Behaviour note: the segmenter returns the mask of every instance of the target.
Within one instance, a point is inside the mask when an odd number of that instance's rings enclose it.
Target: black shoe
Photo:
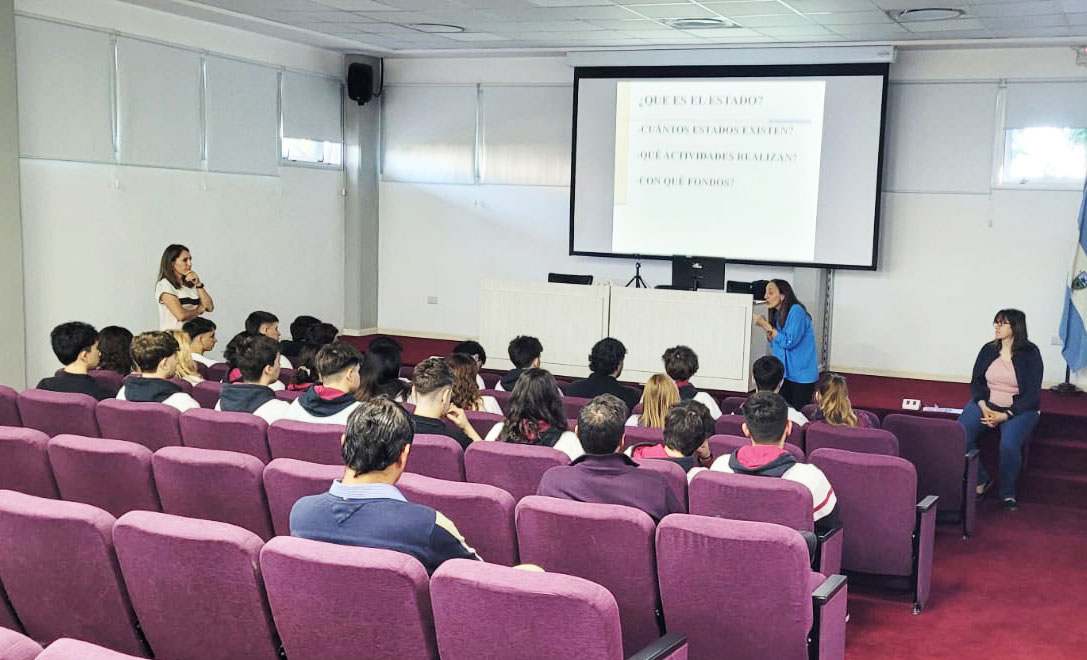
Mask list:
[[[1004,508],[1009,511],[1015,511],[1019,509],[1019,506],[1015,498],[1004,498],[1003,501]]]
[[[979,500],[984,498],[992,488],[995,483],[993,479],[989,479],[986,483],[980,484],[976,487],[976,495]]]

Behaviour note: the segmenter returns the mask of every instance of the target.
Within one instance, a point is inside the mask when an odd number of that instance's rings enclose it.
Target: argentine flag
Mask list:
[[[1087,366],[1087,183],[1085,183],[1083,200],[1079,214],[1079,227],[1078,242],[1067,286],[1067,298],[1060,326],[1060,335],[1063,345],[1062,355],[1073,372]]]

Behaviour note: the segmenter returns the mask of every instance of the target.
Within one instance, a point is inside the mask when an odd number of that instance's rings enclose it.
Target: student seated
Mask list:
[[[785,369],[783,364],[776,356],[769,355],[758,358],[752,365],[752,375],[757,392],[768,392],[779,393],[784,382]],[[810,422],[805,415],[791,406],[788,406],[788,419],[792,424],[802,426]],[[735,414],[744,415],[744,407],[742,406]]]
[[[654,445],[646,444],[633,447],[630,452],[631,456],[636,459],[664,459],[677,463],[688,475],[689,480],[702,468],[707,468],[714,462],[707,440],[714,432],[714,420],[709,411],[701,402],[693,400],[676,402],[667,411],[663,433],[663,443]]]
[[[376,348],[372,344],[364,356],[361,371],[361,383],[357,397],[361,400],[382,396],[398,402],[407,402],[411,394],[410,385],[401,380],[399,374],[402,365],[401,358],[401,352],[392,346],[378,344]]]
[[[836,496],[830,483],[819,468],[812,464],[797,463],[795,458],[783,448],[792,425],[788,420],[788,405],[779,394],[771,392],[757,392],[747,399],[745,410],[745,422],[742,427],[744,434],[752,439],[752,444],[741,448],[730,455],[719,457],[713,464],[710,470],[751,475],[782,478],[804,485],[811,493],[814,507],[813,517],[817,534],[839,526]]]
[[[213,349],[217,343],[216,332],[217,327],[215,323],[204,317],[198,317],[187,321],[181,329],[189,336],[190,351],[193,361],[209,367],[217,362],[205,356],[207,352]]]
[[[502,391],[512,391],[520,375],[528,368],[539,368],[541,363],[542,343],[535,337],[521,335],[511,340],[508,346],[508,355],[515,368],[507,372],[496,385],[495,389]]]
[[[50,336],[53,352],[64,367],[53,376],[42,379],[37,385],[37,389],[59,392],[86,394],[98,400],[112,398],[113,394],[102,387],[88,374],[89,370],[96,369],[99,363],[99,334],[91,325],[80,322],[69,322],[56,326],[52,331]]]
[[[697,390],[689,381],[699,369],[699,362],[696,354],[690,347],[680,345],[668,349],[663,353],[662,358],[667,375],[674,380],[682,400],[696,400],[705,405],[714,419],[719,418],[722,414],[717,402],[708,393]]]
[[[189,409],[200,408],[199,404],[177,384],[170,381],[176,372],[178,344],[169,332],[161,331],[153,331],[140,334],[133,339],[131,351],[132,359],[140,373],[127,377],[117,395],[117,399],[135,402],[150,402],[163,403],[184,412]]]
[[[869,428],[870,424],[866,417],[856,415],[852,408],[845,377],[832,373],[825,376],[818,385],[815,395],[815,399],[818,407],[812,418],[812,422],[821,422],[834,426]]]
[[[409,414],[397,404],[384,398],[376,398],[361,402],[348,419],[342,443],[342,454],[346,467],[343,478],[333,482],[328,492],[301,498],[293,506],[289,517],[291,536],[339,544],[393,550],[413,556],[422,563],[429,575],[445,561],[453,558],[480,559],[450,520],[433,508],[408,502],[395,485],[406,467],[415,430]]]
[[[504,421],[492,427],[485,440],[551,447],[563,452],[572,460],[584,455],[584,451],[576,435],[568,430],[568,423],[564,413],[562,398],[554,378],[548,371],[537,368],[529,368],[524,371],[516,383],[510,397]]]
[[[477,382],[478,370],[478,365],[471,357],[463,354],[454,353],[445,360],[452,370],[454,375],[454,382],[452,388],[452,400],[454,405],[466,411],[486,412],[493,414],[502,415],[503,411],[494,397],[481,395]]]
[[[242,375],[237,363],[237,357],[240,347],[249,337],[258,335],[253,335],[245,331],[242,331],[233,336],[228,342],[223,354],[225,364],[227,364],[228,368],[222,380],[225,384],[242,382]],[[269,386],[274,391],[280,391],[285,389],[285,385],[280,381],[276,381]]]
[[[289,359],[293,364],[298,365],[301,350],[305,342],[305,334],[310,327],[320,324],[322,322],[315,317],[307,315],[300,315],[293,320],[289,328],[291,335],[291,340],[280,340],[280,350],[281,354]]]
[[[290,358],[295,365],[295,372],[291,383],[287,385],[287,389],[295,391],[302,391],[314,384],[320,384],[315,364],[316,354],[322,347],[336,341],[339,333],[335,326],[327,323],[318,323],[306,329],[299,355]]]
[[[414,367],[411,394],[416,406],[412,417],[415,433],[441,435],[453,438],[463,449],[473,443],[482,440],[469,422],[464,411],[452,403],[452,389],[454,378],[452,369],[444,360],[437,358],[430,358],[421,362]],[[442,420],[449,419],[458,429],[450,429]]]
[[[471,357],[477,364],[480,371],[485,364],[487,358],[485,350],[479,342],[472,340],[466,340],[454,346],[451,353],[456,354],[462,354]],[[477,386],[481,389],[486,389],[486,386],[481,376],[476,375]]]
[[[177,342],[179,347],[177,355],[177,367],[175,376],[189,383],[194,385],[204,380],[200,375],[190,349],[189,335],[182,330],[171,330],[171,334]]]
[[[132,362],[131,349],[133,334],[124,327],[116,326],[107,326],[98,333],[98,345],[100,360],[97,369],[112,371],[124,377],[133,373],[134,367]]]
[[[632,416],[626,421],[626,425],[647,428],[663,429],[665,424],[665,417],[671,406],[681,399],[676,385],[671,378],[664,374],[654,374],[647,382],[642,395],[643,412]]]
[[[254,414],[263,419],[269,424],[287,417],[291,403],[277,399],[274,391],[268,386],[278,380],[280,370],[278,346],[275,341],[267,337],[258,335],[246,337],[239,345],[236,360],[242,375],[242,382],[223,385],[215,409],[230,412],[242,412]]]
[[[537,494],[582,502],[616,504],[634,507],[645,512],[656,522],[670,513],[684,513],[683,506],[663,476],[651,470],[641,468],[629,457],[622,452],[624,437],[624,421],[627,416],[627,409],[624,403],[613,395],[605,394],[596,397],[580,411],[576,432],[585,454],[567,466],[550,468],[542,477]]]
[[[625,346],[617,339],[607,337],[599,341],[593,346],[589,358],[589,368],[592,373],[587,379],[575,381],[566,387],[565,392],[567,396],[591,399],[601,394],[612,394],[624,402],[629,410],[636,406],[642,394],[639,390],[621,385],[617,379],[621,374],[626,351]]]
[[[336,342],[323,347],[318,353],[315,362],[322,384],[311,387],[290,404],[286,419],[305,422],[343,425],[359,403],[355,398],[355,394],[359,387],[360,377],[359,373],[362,356],[356,349],[348,344]]]
[[[261,311],[256,311],[249,314],[245,321],[245,333],[253,335],[261,334],[279,342],[281,337],[278,326],[279,318],[269,312]],[[281,368],[293,369],[293,365],[289,359],[280,354],[280,364]]]

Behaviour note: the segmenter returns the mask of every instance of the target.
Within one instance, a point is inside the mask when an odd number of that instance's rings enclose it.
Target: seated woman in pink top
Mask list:
[[[968,452],[976,446],[977,437],[987,428],[1000,430],[999,493],[1007,510],[1018,509],[1015,487],[1022,461],[1021,449],[1038,420],[1043,366],[1039,349],[1029,341],[1024,313],[1013,308],[997,311],[993,322],[995,338],[981,348],[974,365],[971,383],[971,397],[958,420],[966,428]],[[984,496],[994,483],[983,465],[979,465],[977,495]]]

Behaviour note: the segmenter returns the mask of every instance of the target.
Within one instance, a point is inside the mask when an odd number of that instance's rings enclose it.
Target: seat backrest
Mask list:
[[[485,484],[448,481],[414,474],[404,473],[396,485],[409,501],[434,508],[452,521],[466,541],[486,561],[511,566],[518,563],[518,555],[514,516],[515,501],[509,493],[499,488]]]
[[[581,660],[618,660],[624,656],[618,609],[614,597],[603,587],[578,577],[551,573],[537,573],[468,560],[456,559],[445,562],[432,576],[430,585],[439,654],[442,660],[477,660],[481,658],[502,658],[506,660],[528,660],[534,658],[577,658]]]
[[[295,369],[291,368],[281,368],[278,379],[284,386],[286,386],[292,383],[294,378],[295,373]]]
[[[153,451],[170,446],[178,446],[182,444],[179,422],[180,413],[176,408],[162,403],[146,402],[134,402],[111,399],[107,399],[98,404],[95,410],[102,437],[139,443]]]
[[[890,414],[883,419],[883,428],[895,434],[898,441],[899,456],[911,462],[916,470],[918,486],[917,499],[929,494],[938,496],[940,511],[959,511],[963,504],[963,482],[965,467],[966,439],[965,427],[955,420],[924,417],[916,415]]]
[[[236,452],[179,447],[167,447],[155,453],[152,458],[152,466],[163,512],[170,514],[223,522],[239,526],[267,540],[273,535],[262,479],[264,465],[254,457]]]
[[[267,438],[271,458],[291,458],[304,461],[342,466],[341,440],[345,430],[344,426],[331,424],[318,424],[288,420],[279,420],[269,426]]]
[[[142,445],[125,441],[67,435],[59,435],[49,441],[48,454],[61,496],[65,500],[80,502],[101,508],[118,517],[132,510],[161,511],[152,473],[152,452]]]
[[[810,455],[810,462],[822,470],[834,488],[840,518],[845,535],[843,540],[842,565],[846,570],[889,575],[910,575],[912,568],[912,535],[916,518],[916,473],[912,463],[900,457],[852,452],[835,449],[820,449]]]
[[[467,411],[466,415],[470,424],[474,428],[481,438],[486,436],[491,429],[496,425],[504,422],[504,416],[491,413],[475,411]]]
[[[666,459],[640,458],[635,461],[643,468],[660,473],[666,480],[686,511],[689,505],[688,483],[687,474],[680,465]]]
[[[438,659],[429,595],[429,581],[424,567],[410,555],[396,551],[340,545],[286,536],[271,539],[260,552],[261,569],[275,623],[288,658],[331,660],[352,660],[362,657],[373,660]],[[334,604],[335,615],[315,603]],[[344,621],[350,621],[350,634],[345,634]]]
[[[156,656],[178,660],[278,660],[278,641],[265,595],[259,567],[259,552],[263,543],[258,536],[244,529],[224,523],[142,511],[133,511],[122,516],[114,526],[114,539],[121,570],[142,629]]]
[[[5,385],[0,385],[0,426],[23,426],[22,420],[19,413],[18,406],[18,392],[12,388]]]
[[[69,638],[62,638],[52,643],[38,656],[38,660],[136,660],[141,657],[118,652],[95,644]]]
[[[195,385],[193,389],[192,396],[200,405],[204,409],[214,409],[221,395],[222,383],[216,380],[209,379]]]
[[[114,371],[108,370],[95,369],[88,372],[98,385],[114,396],[119,391],[123,384],[124,376]]]
[[[44,432],[30,428],[0,426],[0,488],[13,490],[40,497],[53,498],[59,497],[58,489],[49,461],[47,450],[49,438]]]
[[[86,504],[39,498],[12,491],[0,491],[0,538],[4,538],[4,549],[0,556],[0,576],[12,604],[28,635],[46,644],[60,637],[76,637],[130,653],[143,654],[135,618],[117,566],[112,537],[114,518],[105,511]]]
[[[230,366],[226,362],[222,363],[218,363],[211,365],[208,369],[208,375],[207,380],[218,382],[222,382],[230,369]]]
[[[624,442],[626,446],[642,443],[649,443],[658,444],[663,442],[663,429],[649,428],[637,426],[627,426],[624,428],[625,436]]]
[[[4,660],[35,660],[42,651],[42,647],[35,641],[14,630],[0,627],[0,657]]]
[[[21,419],[24,426],[44,432],[50,437],[65,433],[94,437],[100,437],[99,427],[95,414],[96,400],[87,394],[53,392],[44,390],[31,389],[19,393],[17,401]]]
[[[465,465],[466,481],[489,484],[506,490],[517,500],[525,496],[535,494],[544,473],[552,467],[569,464],[569,457],[561,451],[548,447],[500,442],[475,442],[465,450]]]
[[[564,415],[569,419],[578,419],[581,408],[588,404],[592,400],[588,398],[574,397],[567,396],[563,398],[563,405]]]
[[[188,410],[179,417],[183,446],[198,448],[238,452],[253,456],[263,463],[268,463],[271,459],[267,444],[267,423],[261,418],[253,414],[241,412],[226,412],[201,409]]]
[[[293,459],[278,458],[273,460],[264,468],[262,478],[275,534],[284,536],[290,535],[289,518],[291,510],[300,497],[319,494],[328,491],[332,481],[344,477],[344,467],[312,463]]]
[[[304,394],[305,390],[281,390],[275,392],[275,397],[280,400],[291,402],[300,397]]]
[[[707,441],[709,445],[712,455],[716,458],[730,454],[744,446],[752,444],[751,440],[747,437],[732,435],[722,435],[718,434],[709,437]],[[804,450],[794,444],[788,442],[784,444],[784,449],[790,453],[798,462],[804,462],[806,458]]]
[[[868,428],[877,429],[881,427],[880,420],[877,414],[870,411],[856,408],[854,406],[853,410],[854,414],[858,419],[863,418],[866,420]],[[801,410],[802,414],[810,420],[819,411],[819,405],[815,403],[811,403],[804,406]]]
[[[516,513],[518,539],[522,550],[521,561],[545,567],[550,572],[581,577],[604,587],[614,596],[619,609],[625,656],[631,656],[660,636],[656,612],[659,598],[656,573],[654,536],[656,526],[645,512],[629,507],[606,504],[593,504],[540,496],[528,496],[518,503]]]
[[[435,478],[456,481],[465,481],[464,460],[464,451],[458,443],[448,436],[428,434],[416,434],[413,439],[406,469],[408,472]]]
[[[490,372],[480,372],[479,376],[483,381],[489,394],[501,379],[503,374]]]
[[[491,389],[487,389],[480,392],[481,395],[492,396],[496,400],[503,412],[507,412],[510,398],[512,393],[508,391]]]
[[[716,420],[715,425],[714,433],[718,435],[728,435],[744,437],[742,426],[745,421],[743,414],[724,414]],[[786,438],[786,444],[790,444],[795,445],[803,449],[805,445],[805,426],[793,424],[789,435]]]
[[[899,452],[899,443],[894,434],[889,431],[877,428],[841,427],[819,422],[808,424],[805,434],[805,441],[808,452],[810,453],[822,448],[831,448],[857,452],[897,456]]]
[[[695,475],[690,484],[690,514],[738,520],[776,523],[795,530],[813,531],[813,499],[809,490],[801,484],[783,479],[769,477],[710,471],[705,471]]]
[[[738,410],[746,401],[746,397],[730,396],[721,400],[720,405],[720,409],[723,415],[728,415]]]
[[[807,636],[814,620],[809,580],[811,573],[806,544],[798,532],[775,524],[710,518],[681,514],[665,517],[657,527],[656,544],[658,576],[666,628],[686,634],[691,658],[722,657],[723,650],[728,649],[727,658],[773,658],[779,660],[804,660],[808,659]]]

